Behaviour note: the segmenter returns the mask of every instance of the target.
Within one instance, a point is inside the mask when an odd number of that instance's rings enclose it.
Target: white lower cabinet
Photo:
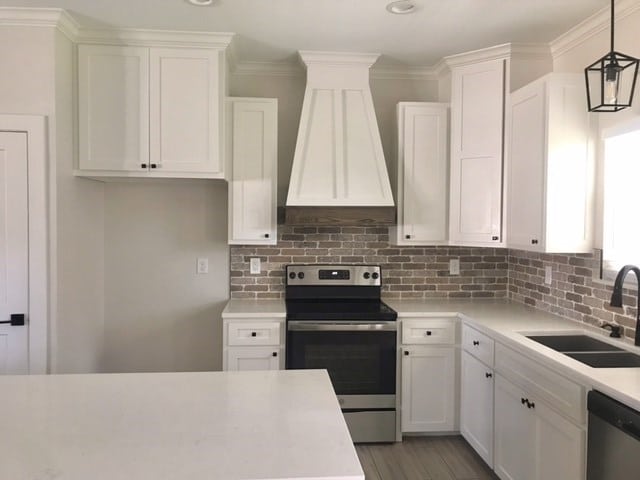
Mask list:
[[[495,382],[495,457],[494,470],[502,480],[546,480],[550,479],[577,480],[584,480],[584,459],[585,433],[583,429],[570,422],[523,389],[498,375]]]
[[[494,371],[467,352],[462,352],[461,368],[460,431],[462,435],[486,463],[491,467],[493,466],[494,416]]]
[[[234,317],[226,318],[223,312],[223,371],[273,370],[284,369],[285,337],[284,318],[270,318],[266,316],[261,318],[240,318]]]
[[[233,348],[229,348],[226,353],[226,371],[233,371],[268,370],[277,370],[282,369],[281,364],[283,360],[283,355],[280,347],[237,347]]]
[[[404,346],[402,350],[402,391],[401,414],[401,432],[427,432],[450,431],[455,430],[456,408],[455,396],[456,380],[456,347]]]

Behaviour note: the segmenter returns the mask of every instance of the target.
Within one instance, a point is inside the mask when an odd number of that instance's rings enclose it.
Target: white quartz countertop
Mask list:
[[[280,299],[270,300],[238,299],[230,299],[224,309],[222,313],[223,318],[259,318],[270,317],[285,318],[286,314],[286,308],[284,300]]]
[[[133,480],[221,480],[248,479],[363,480],[364,476],[327,373],[323,370],[298,371],[108,374],[31,376],[0,376],[1,407],[0,422],[0,478],[15,480]]]
[[[449,316],[454,317],[459,314],[463,320],[507,346],[537,361],[572,380],[580,383],[588,388],[596,389],[640,411],[640,368],[593,368],[531,340],[525,336],[540,333],[585,333],[640,355],[640,347],[635,347],[630,343],[610,338],[605,331],[582,323],[566,319],[517,303],[501,300],[405,300],[383,299],[389,306],[397,311],[400,318],[415,316]]]

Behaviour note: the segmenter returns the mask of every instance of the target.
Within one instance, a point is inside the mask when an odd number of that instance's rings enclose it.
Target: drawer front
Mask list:
[[[494,340],[473,328],[467,325],[463,325],[462,332],[462,348],[469,353],[490,367],[493,367],[494,353]]]
[[[230,322],[228,325],[228,333],[227,344],[231,346],[275,346],[280,345],[280,332],[281,324],[278,322]]]
[[[544,400],[557,411],[566,415],[581,424],[586,421],[585,391],[584,387],[577,384],[532,360],[498,343],[496,347],[495,362],[495,369],[507,378],[526,389],[533,394]]]
[[[456,318],[438,318],[402,319],[402,337],[401,342],[406,345],[415,344],[455,344]]]

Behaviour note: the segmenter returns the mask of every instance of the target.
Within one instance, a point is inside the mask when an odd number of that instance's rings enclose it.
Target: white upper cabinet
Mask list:
[[[163,172],[180,172],[223,173],[221,145],[222,135],[221,122],[222,84],[219,52],[209,49],[152,48],[150,52],[150,161],[157,163],[159,170]]]
[[[227,141],[232,172],[229,184],[229,244],[277,244],[276,192],[277,188],[277,100],[257,98],[227,98],[228,119]]]
[[[77,174],[92,176],[139,176],[201,178],[225,178],[223,148],[223,100],[225,92],[224,77],[224,48],[163,48],[152,46],[116,46],[83,44],[78,46],[79,161]]]
[[[452,67],[451,118],[450,232],[450,243],[483,246],[503,246],[502,229],[503,183],[502,179],[503,165],[503,119],[505,92],[505,59],[496,59]]]
[[[79,137],[79,169],[92,171],[99,170],[105,171],[138,172],[149,163],[149,48],[122,46],[80,45],[78,49]]]
[[[429,245],[446,243],[448,234],[447,228],[448,184],[448,104],[402,102],[397,105],[398,142],[397,198],[398,212],[397,226],[390,229],[391,242],[398,245]]]
[[[589,119],[587,111],[583,76],[570,74],[550,74],[512,93],[507,148],[508,194],[508,246],[514,248],[551,253],[588,252],[592,250],[593,230],[592,222],[594,179],[594,160],[589,148]]]

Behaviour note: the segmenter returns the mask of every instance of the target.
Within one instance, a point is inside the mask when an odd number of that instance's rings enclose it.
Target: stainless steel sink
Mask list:
[[[635,354],[605,342],[586,335],[528,335],[527,338],[568,356],[585,364],[595,368],[617,368],[640,367],[640,355]]]

